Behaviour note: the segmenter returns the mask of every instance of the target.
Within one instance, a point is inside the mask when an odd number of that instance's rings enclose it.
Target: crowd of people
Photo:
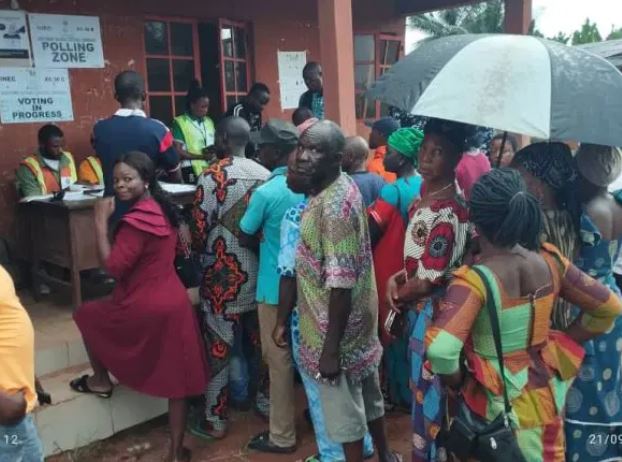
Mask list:
[[[108,399],[114,392],[112,377],[140,392],[169,399],[170,461],[191,460],[183,441],[188,420],[190,433],[207,440],[223,439],[230,430],[229,409],[254,410],[268,419],[269,427],[248,442],[249,449],[280,455],[297,451],[295,375],[300,374],[319,451],[307,462],[359,462],[375,453],[381,462],[404,460],[388,446],[384,412],[404,409],[412,415],[412,461],[444,461],[455,455],[453,418],[483,427],[506,414],[524,461],[613,461],[622,458],[622,446],[609,438],[622,432],[622,302],[613,271],[622,238],[622,196],[607,189],[622,173],[622,155],[618,148],[581,144],[574,154],[564,142],[536,142],[521,149],[513,135],[493,136],[487,154],[474,141],[474,127],[438,119],[404,128],[394,116],[373,122],[369,139],[345,136],[339,125],[325,119],[321,65],[309,62],[302,75],[308,87],[291,121],[261,118],[271,92],[260,82],[216,124],[208,116],[209,98],[197,81],[189,87],[186,112],[175,119],[171,130],[144,114],[145,86],[139,74],[126,70],[115,79],[115,95],[122,108],[93,128],[95,154],[76,169],[72,155],[63,150],[63,133],[55,126],[44,126],[39,133],[40,152],[22,162],[17,173],[18,187],[25,196],[60,191],[73,182],[102,183],[106,197],[95,204],[95,233],[103,269],[117,281],[111,296],[79,306],[74,317],[84,339],[94,373],[71,381],[72,390]],[[37,397],[32,360],[32,327],[5,272],[0,273],[0,335],[0,343],[9,341],[17,353],[0,379],[0,433],[17,427],[26,460],[41,460],[31,413]],[[194,310],[173,262],[178,255],[197,257],[200,307]],[[181,211],[158,185],[161,179],[197,184],[193,207]],[[19,450],[0,439],[0,450]]]

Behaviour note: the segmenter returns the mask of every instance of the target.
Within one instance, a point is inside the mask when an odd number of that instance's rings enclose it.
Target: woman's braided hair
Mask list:
[[[541,243],[540,239],[543,223],[541,210],[537,199],[528,192],[525,184],[519,173],[512,169],[503,168],[493,170],[480,178],[472,190],[470,202],[470,218],[484,236],[494,245],[501,247],[508,248],[518,244],[530,250],[536,250],[540,248]]]

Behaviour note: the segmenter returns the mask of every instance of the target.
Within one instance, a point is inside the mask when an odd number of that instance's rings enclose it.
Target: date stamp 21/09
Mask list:
[[[600,433],[594,433],[588,435],[588,445],[601,446],[614,446],[618,445],[622,446],[622,434]]]

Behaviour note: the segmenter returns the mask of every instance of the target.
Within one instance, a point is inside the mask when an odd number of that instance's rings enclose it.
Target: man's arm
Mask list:
[[[260,243],[260,231],[264,224],[266,215],[267,203],[267,198],[262,194],[262,190],[258,189],[251,194],[248,206],[239,224],[240,232],[239,242],[241,246],[249,249],[258,255]]]
[[[277,314],[277,322],[272,337],[275,343],[279,347],[284,348],[288,345],[285,336],[287,329],[286,327],[288,319],[296,304],[297,298],[297,285],[296,278],[291,276],[281,276],[279,286],[279,302]]]
[[[259,256],[260,239],[258,235],[256,234],[253,235],[247,234],[243,231],[240,231],[239,242],[241,246],[250,250]]]
[[[0,425],[7,426],[17,424],[26,414],[27,404],[23,392],[19,392],[14,394],[9,394],[0,390]]]
[[[30,169],[24,165],[20,165],[16,172],[16,182],[18,189],[23,197],[25,197],[42,194],[41,188],[36,178]]]

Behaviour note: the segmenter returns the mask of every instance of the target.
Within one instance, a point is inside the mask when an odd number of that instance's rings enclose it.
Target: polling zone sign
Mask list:
[[[60,15],[48,14],[29,14],[30,31],[35,67],[44,68],[104,68],[104,62],[99,18],[92,16]]]
[[[66,69],[9,68],[0,68],[0,121],[5,124],[16,123],[33,123],[67,121],[73,121],[73,114],[68,72]]]

